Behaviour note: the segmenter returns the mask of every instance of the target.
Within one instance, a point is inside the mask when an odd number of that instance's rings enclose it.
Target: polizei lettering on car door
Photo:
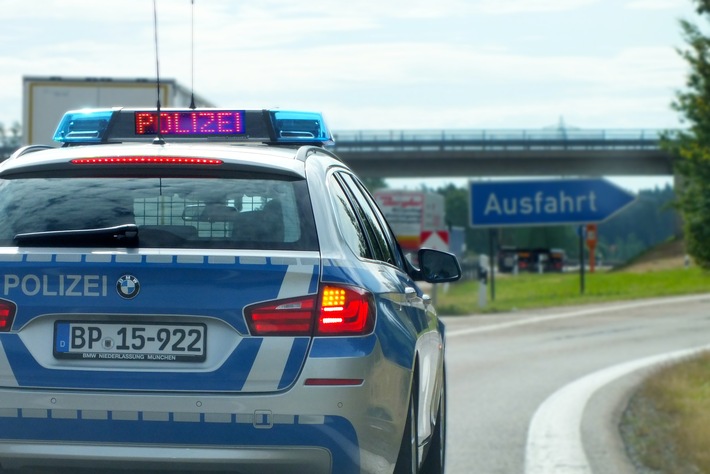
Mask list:
[[[29,274],[25,275],[5,274],[3,278],[3,296],[9,296],[19,291],[26,296],[39,296],[96,297],[107,296],[108,286],[108,277],[104,275],[79,275],[75,274],[41,275]]]

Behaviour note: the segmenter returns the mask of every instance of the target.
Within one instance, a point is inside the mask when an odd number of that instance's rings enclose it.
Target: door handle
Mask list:
[[[404,294],[405,292],[405,296],[408,301],[412,301],[418,297],[416,290],[412,287],[405,287]]]

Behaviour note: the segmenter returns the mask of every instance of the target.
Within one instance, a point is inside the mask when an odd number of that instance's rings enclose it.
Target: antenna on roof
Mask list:
[[[196,107],[195,103],[194,88],[194,0],[191,0],[191,96],[190,109],[195,109]]]
[[[154,20],[154,38],[156,58],[156,79],[157,101],[157,126],[156,137],[152,143],[159,145],[164,145],[165,143],[162,137],[161,130],[161,115],[160,88],[161,90],[160,82],[159,63],[158,40],[158,34],[157,30],[158,26],[157,21],[157,13],[156,0],[153,0]]]

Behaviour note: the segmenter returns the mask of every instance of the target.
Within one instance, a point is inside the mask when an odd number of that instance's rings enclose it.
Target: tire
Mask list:
[[[398,457],[393,474],[418,474],[419,470],[418,447],[417,438],[418,440],[417,425],[417,409],[415,393],[415,386],[413,386],[410,395],[409,403],[406,422]]]
[[[436,423],[431,442],[429,447],[421,470],[421,474],[443,474],[445,466],[446,442],[446,378],[444,377],[437,415]]]

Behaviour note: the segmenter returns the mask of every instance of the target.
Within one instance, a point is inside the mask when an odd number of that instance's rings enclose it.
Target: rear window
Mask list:
[[[0,180],[0,246],[27,245],[72,246],[71,232],[120,226],[137,227],[138,235],[132,246],[159,248],[196,248],[317,250],[317,239],[306,181],[254,176],[241,178],[177,178],[173,177],[41,178]],[[41,239],[31,240],[15,239],[18,234],[40,234]],[[41,235],[47,231],[62,235],[60,239],[53,238],[53,234]],[[106,246],[105,240],[97,240],[96,246]],[[88,239],[84,237],[80,246],[86,246]]]

